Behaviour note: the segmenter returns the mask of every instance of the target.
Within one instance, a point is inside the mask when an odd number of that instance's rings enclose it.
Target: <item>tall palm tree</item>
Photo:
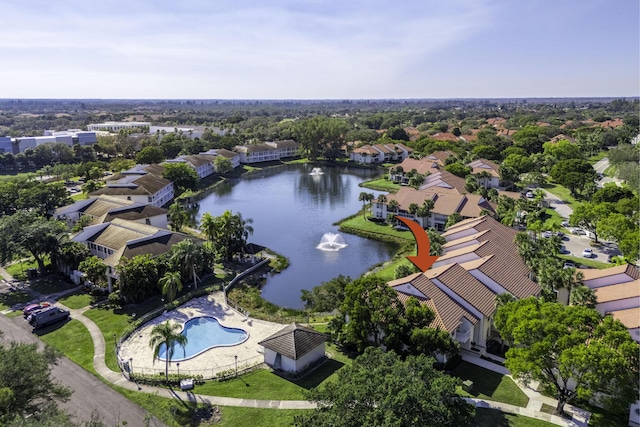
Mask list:
[[[374,196],[370,193],[362,192],[359,195],[359,196],[358,200],[363,202],[363,218],[366,219],[366,202],[368,202],[372,200]]]
[[[178,324],[168,321],[157,325],[152,330],[149,345],[153,350],[153,364],[159,358],[159,354],[162,347],[164,344],[166,350],[165,355],[165,371],[167,383],[169,383],[168,374],[168,368],[169,362],[173,357],[176,345],[182,346],[183,352],[187,343],[187,337],[178,332],[183,328]]]
[[[175,299],[176,294],[182,290],[183,286],[180,272],[173,271],[171,272],[167,272],[158,282],[161,287],[163,296],[166,296],[168,301],[171,302]]]
[[[393,199],[394,200],[390,200],[387,207],[387,210],[392,212],[397,213],[399,207],[399,203],[397,200]]]
[[[183,226],[185,226],[189,220],[189,215],[182,204],[176,201],[169,206],[169,210],[168,214],[172,229],[179,232],[182,230]]]
[[[203,247],[190,239],[186,239],[172,246],[169,259],[171,263],[181,274],[181,278],[188,280],[191,282],[195,283],[195,274],[196,266],[201,266],[204,262],[204,252]]]

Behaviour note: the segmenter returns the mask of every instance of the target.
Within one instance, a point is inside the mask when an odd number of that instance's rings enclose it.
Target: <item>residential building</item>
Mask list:
[[[237,153],[229,150],[223,149],[211,149],[207,151],[198,154],[204,156],[208,156],[212,158],[212,164],[214,164],[214,170],[215,168],[215,156],[220,156],[226,158],[230,161],[232,166],[234,169],[240,166],[240,155]]]
[[[33,149],[38,146],[45,144],[53,144],[62,143],[71,146],[75,144],[86,145],[90,145],[97,142],[97,137],[95,132],[91,132],[74,129],[64,131],[45,130],[43,136],[10,138],[8,137],[0,137],[0,152],[10,152],[14,154],[21,153],[30,148]]]
[[[484,159],[479,159],[467,164],[472,170],[471,174],[475,177],[479,185],[488,189],[491,188],[499,188],[500,180],[499,165],[491,161]]]
[[[193,169],[194,169],[200,179],[207,177],[215,172],[213,164],[213,158],[209,156],[201,155],[182,155],[173,159],[167,160],[163,163],[169,164],[174,163],[184,163]]]
[[[299,155],[300,145],[298,142],[291,140],[283,140],[279,141],[275,141],[267,142],[264,143],[279,150],[279,154],[278,154],[280,158],[284,158],[293,157]]]
[[[240,146],[236,146],[235,151],[240,155],[240,163],[244,164],[248,164],[271,161],[275,161],[280,159],[280,150],[273,146],[263,143],[261,144],[253,144]]]
[[[81,217],[88,216],[92,218],[91,224],[97,224],[111,221],[115,218],[124,219],[166,229],[168,226],[167,209],[125,200],[115,197],[105,195],[78,201],[70,205],[63,207],[57,209],[53,215],[55,219],[65,221],[68,227],[72,228]]]
[[[120,122],[111,121],[100,123],[87,125],[87,130],[92,131],[101,131],[118,132],[122,130],[131,129],[140,129],[146,131],[150,128],[151,124],[150,122]]]
[[[2,136],[4,137],[0,137],[0,153],[12,153],[13,155],[13,145],[12,138],[7,136]]]
[[[135,167],[117,174],[113,176],[107,181],[105,186],[89,194],[89,197],[97,197],[102,195],[106,195],[115,197],[130,201],[161,207],[170,202],[174,196],[174,188],[172,182],[162,177],[163,166],[159,165],[136,165]]]
[[[577,269],[582,273],[584,285],[594,290],[597,298],[596,310],[604,315],[608,314],[621,321],[627,328],[632,337],[636,342],[640,342],[640,270],[635,266],[627,264],[601,270],[593,269]]]
[[[448,241],[443,247],[444,253],[429,270],[392,281],[388,283],[398,294],[399,299],[404,302],[411,297],[415,297],[420,303],[429,307],[435,314],[435,318],[431,326],[445,330],[460,343],[462,348],[478,351],[482,354],[486,351],[487,341],[498,337],[497,332],[492,329],[493,316],[496,308],[496,296],[505,293],[509,293],[518,299],[539,295],[540,287],[529,278],[530,272],[520,257],[514,239],[516,230],[503,225],[489,216],[485,216],[460,222],[450,227],[442,235]]]
[[[364,164],[382,163],[396,161],[401,161],[409,157],[409,156],[414,150],[400,143],[389,143],[385,144],[364,145],[350,151],[349,156],[350,160],[356,162]]]
[[[201,240],[187,235],[139,223],[118,218],[114,218],[112,221],[86,227],[80,232],[72,236],[71,240],[86,245],[92,254],[102,259],[107,267],[106,275],[110,293],[114,282],[118,277],[117,266],[123,256],[130,259],[138,255],[150,254],[155,257],[168,252],[173,245],[188,238],[201,243]]]
[[[439,231],[444,231],[448,217],[454,213],[460,214],[464,219],[479,217],[488,213],[495,216],[496,206],[478,194],[460,194],[455,189],[439,188],[428,188],[420,191],[410,187],[402,187],[397,193],[386,195],[386,202],[381,202],[377,199],[372,202],[372,215],[377,218],[386,219],[389,214],[393,214],[414,220],[426,228],[432,227]],[[412,203],[421,207],[426,200],[432,200],[434,204],[428,217],[421,217],[417,214],[411,214],[410,209]],[[398,203],[398,210],[393,212],[389,210],[388,206],[393,199]]]

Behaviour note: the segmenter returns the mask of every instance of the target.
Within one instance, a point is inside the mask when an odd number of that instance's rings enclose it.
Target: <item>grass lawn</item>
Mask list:
[[[503,413],[497,410],[482,408],[476,408],[476,415],[469,427],[547,427],[554,426],[555,424],[545,421],[517,415]]]
[[[221,421],[215,426],[227,427],[231,427],[251,425],[257,427],[288,427],[293,425],[293,420],[295,415],[304,413],[306,410],[280,410],[256,408],[228,407],[219,407],[221,417]]]
[[[72,319],[71,321],[56,324],[38,331],[39,338],[46,343],[60,350],[67,357],[86,370],[97,376],[93,366],[94,346],[89,332],[86,328],[80,321]]]
[[[378,223],[366,220],[362,215],[358,215],[347,219],[339,223],[340,227],[346,229],[352,229],[378,235],[385,236],[408,241],[415,241],[413,234],[407,230],[402,231],[394,228],[385,223]]]
[[[27,269],[32,268],[38,268],[37,264],[34,259],[30,259],[30,260],[22,262],[18,262],[8,265],[4,267],[7,272],[12,275],[15,279],[22,280],[26,280],[26,273]],[[48,265],[48,260],[46,260],[44,265]]]
[[[460,389],[460,394],[464,396],[485,399],[509,404],[522,407],[526,407],[529,399],[515,383],[511,378],[464,361],[455,369],[454,374],[463,380],[470,380],[474,382],[472,393],[467,393]]]
[[[360,186],[371,189],[381,191],[386,191],[390,193],[396,193],[401,187],[400,185],[388,180],[384,178],[380,178],[378,179],[369,181],[361,183]]]
[[[402,257],[401,259],[396,262],[391,262],[383,268],[375,272],[376,276],[380,277],[386,281],[390,281],[395,279],[395,268],[403,264],[411,267],[414,265],[406,257]],[[407,255],[414,255],[411,253]]]
[[[587,161],[592,165],[596,163],[609,155],[607,151],[602,151],[597,154],[588,158]]]
[[[565,202],[570,205],[572,209],[576,209],[581,203],[573,197],[568,189],[558,184],[554,184],[548,183],[541,187],[558,197]]]
[[[548,208],[545,210],[545,214],[548,216],[543,225],[543,230],[552,230],[557,229],[552,225],[557,225],[557,227],[561,227],[561,223],[566,220],[558,214],[554,209]]]
[[[88,198],[88,195],[82,192],[80,192],[71,196],[71,198],[75,203],[75,201],[84,200]]]
[[[71,289],[75,287],[75,284],[70,284],[57,278],[46,278],[31,284],[30,287],[34,290],[44,295],[47,295]]]
[[[22,311],[20,310],[16,310],[16,311],[9,312],[7,315],[6,313],[6,317],[10,318],[17,317],[22,315]]]
[[[85,307],[90,305],[92,298],[89,294],[79,291],[79,292],[69,295],[63,298],[59,299],[59,302],[68,307],[72,309],[77,309]]]
[[[32,300],[33,296],[29,293],[23,290],[20,290],[11,292],[8,293],[0,294],[0,311],[8,309],[13,307],[18,304],[23,304],[28,302]]]
[[[594,268],[599,269],[604,269],[609,268],[615,266],[615,264],[608,263],[597,261],[590,259],[582,257],[578,257],[569,255],[557,255],[559,258],[571,261],[577,266],[584,265]]]
[[[608,176],[606,177],[614,178],[616,174],[617,170],[617,166],[613,165],[609,165],[603,172],[603,175]]]

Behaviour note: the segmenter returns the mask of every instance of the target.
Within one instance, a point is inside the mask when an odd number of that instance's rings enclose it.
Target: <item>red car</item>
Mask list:
[[[50,306],[50,303],[46,302],[42,302],[40,303],[30,304],[23,309],[23,314],[25,318],[29,316],[29,314],[41,309],[46,308]]]

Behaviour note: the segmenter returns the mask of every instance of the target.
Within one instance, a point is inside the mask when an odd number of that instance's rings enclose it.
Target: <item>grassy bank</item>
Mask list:
[[[380,191],[384,191],[395,194],[401,187],[400,185],[388,180],[384,178],[380,178],[378,179],[364,182],[359,185],[362,187]]]

